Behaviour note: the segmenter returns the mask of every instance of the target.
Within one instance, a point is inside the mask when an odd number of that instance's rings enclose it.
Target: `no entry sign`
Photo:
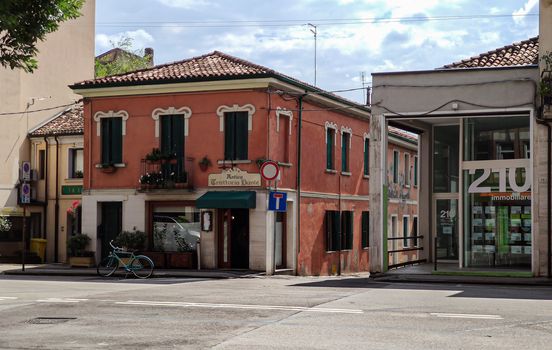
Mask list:
[[[265,161],[262,165],[260,169],[261,176],[266,180],[269,181],[275,180],[278,177],[279,173],[279,168],[277,163],[273,161]]]

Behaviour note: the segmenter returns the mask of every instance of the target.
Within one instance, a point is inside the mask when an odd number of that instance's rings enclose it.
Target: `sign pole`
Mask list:
[[[271,254],[272,252],[272,264],[273,264],[272,268],[273,274],[275,274],[276,268],[275,256],[276,254],[276,238],[277,218],[277,211],[274,211],[274,222],[273,227],[274,225],[273,232],[273,248]],[[277,190],[277,183],[278,179],[276,178],[274,181],[275,193]]]
[[[22,271],[25,272],[25,262],[26,252],[25,254],[26,248],[26,205],[23,204],[23,216],[22,235],[22,243],[23,247],[22,252]]]

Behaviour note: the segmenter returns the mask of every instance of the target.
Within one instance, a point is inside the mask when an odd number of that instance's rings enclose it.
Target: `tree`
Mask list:
[[[38,51],[36,45],[38,40],[43,41],[47,34],[57,30],[60,23],[81,16],[80,10],[85,0],[0,0],[0,65],[13,69],[20,68],[27,72],[32,72],[39,66],[35,57]]]
[[[152,59],[151,55],[147,54],[144,55],[143,50],[132,50],[133,43],[132,39],[128,37],[122,37],[117,43],[111,42],[113,48],[105,53],[98,56],[95,60],[95,74],[96,78],[119,74],[146,68],[151,67],[152,63]]]

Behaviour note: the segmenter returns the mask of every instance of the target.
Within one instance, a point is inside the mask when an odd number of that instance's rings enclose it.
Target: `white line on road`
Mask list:
[[[1,297],[0,295],[0,301],[5,300],[15,300],[19,298],[15,297]]]
[[[261,305],[235,304],[225,304],[203,303],[174,302],[152,301],[138,301],[130,300],[125,302],[116,302],[116,304],[125,305],[154,306],[179,307],[217,308],[245,309],[266,310],[293,311],[308,312],[331,313],[356,314],[360,314],[364,313],[363,310],[355,309],[349,309],[315,308],[292,306]]]
[[[36,300],[37,302],[52,303],[77,303],[83,301],[88,301],[88,299],[82,299],[62,298],[49,298],[47,299],[42,299]]]
[[[445,313],[430,313],[431,316],[439,317],[444,318],[454,318],[475,319],[483,319],[500,320],[504,318],[499,315],[495,315],[475,314],[465,314]]]

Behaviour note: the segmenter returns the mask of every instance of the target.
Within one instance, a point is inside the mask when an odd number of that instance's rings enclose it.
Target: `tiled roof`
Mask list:
[[[157,82],[162,83],[173,81],[200,80],[211,78],[223,78],[247,76],[264,76],[277,73],[273,70],[217,51],[208,54],[176,62],[155,66],[151,68],[95,79],[87,80],[82,82],[76,83],[73,87],[109,85],[113,84],[122,85],[129,85],[133,83],[153,83]]]
[[[412,133],[392,126],[388,126],[389,137],[390,136],[392,136],[401,138],[406,139],[406,140],[417,144],[418,140],[418,136],[417,135]]]
[[[30,131],[29,135],[32,137],[41,136],[70,135],[80,135],[84,134],[84,127],[83,104],[81,100],[79,102],[60,113],[59,113],[41,125]]]
[[[539,46],[538,37],[534,37],[529,39],[499,48],[464,60],[443,66],[442,68],[481,68],[496,67],[519,66],[531,65],[538,64],[538,58]]]

